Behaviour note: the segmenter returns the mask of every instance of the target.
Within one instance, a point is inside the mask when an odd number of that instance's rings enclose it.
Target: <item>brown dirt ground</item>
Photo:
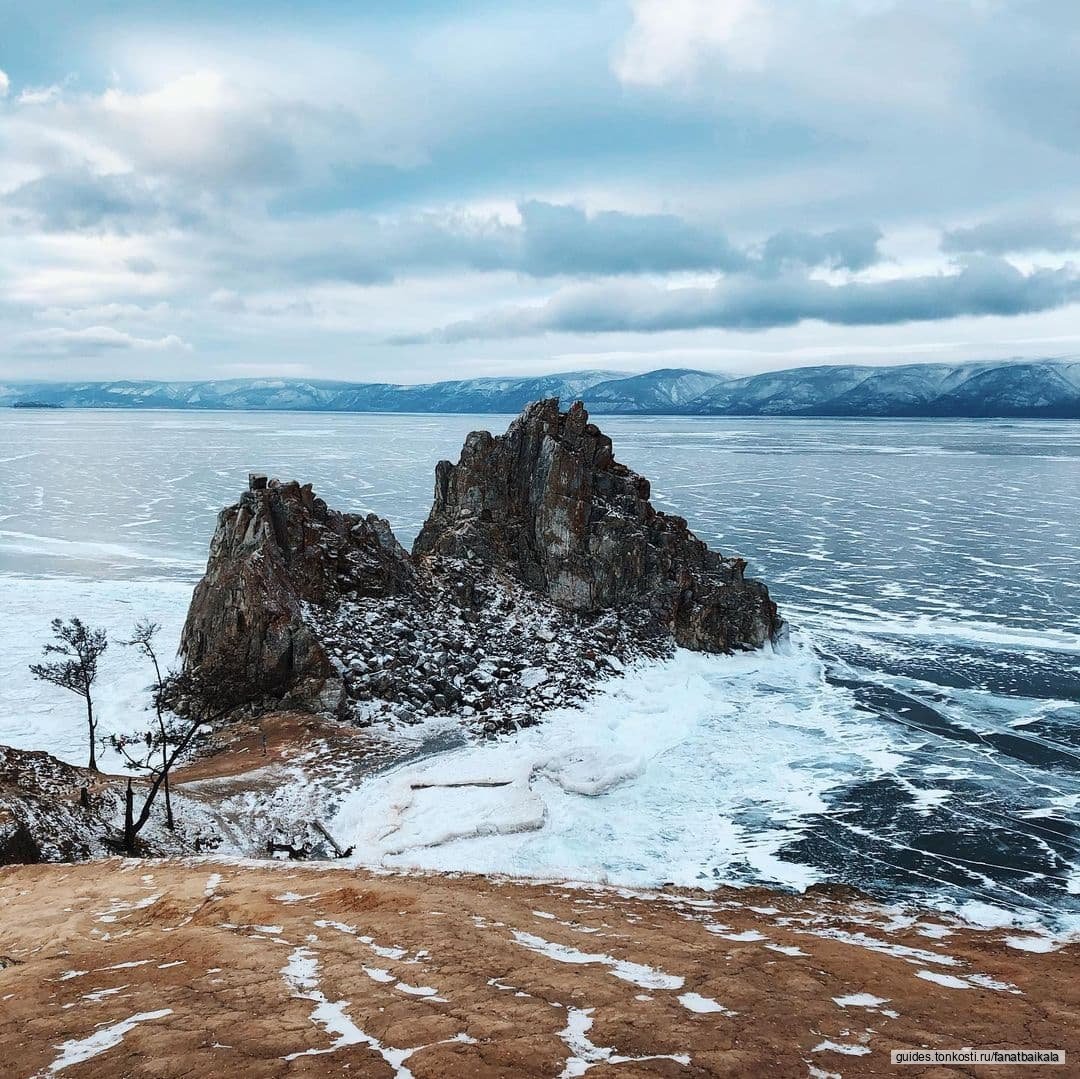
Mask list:
[[[342,1075],[425,1079],[578,1075],[632,1077],[955,1075],[1009,1076],[1011,1069],[894,1069],[888,1059],[892,1047],[1061,1047],[1080,1060],[1080,946],[1043,954],[1009,948],[1003,931],[979,932],[928,914],[913,923],[857,897],[817,893],[797,897],[758,890],[637,894],[618,890],[446,875],[395,875],[297,865],[114,860],[76,865],[11,867],[0,870],[0,1076],[23,1079],[81,1057],[59,1073],[77,1078]],[[694,1012],[679,998],[690,992],[724,1009]],[[886,1001],[867,1008],[833,998],[867,993]],[[917,976],[925,970],[954,981],[949,986]]]
[[[268,765],[291,763],[315,747],[323,748],[329,746],[351,762],[371,760],[374,764],[389,753],[380,741],[371,737],[364,729],[300,712],[278,712],[253,720],[247,720],[225,725],[216,730],[193,758],[177,765],[172,775],[174,786],[200,781],[234,777]]]

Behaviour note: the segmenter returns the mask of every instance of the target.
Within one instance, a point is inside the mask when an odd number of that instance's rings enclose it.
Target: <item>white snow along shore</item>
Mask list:
[[[492,742],[478,742],[427,761],[408,764],[363,783],[343,804],[332,827],[354,845],[357,864],[558,877],[647,887],[669,881],[682,886],[707,886],[754,877],[802,889],[817,878],[812,868],[778,860],[776,850],[797,836],[803,817],[825,810],[824,794],[857,773],[890,770],[900,759],[886,732],[861,720],[845,692],[826,684],[820,660],[797,636],[781,647],[726,658],[680,650],[669,660],[639,665],[614,680],[581,707],[554,709],[536,726]]]

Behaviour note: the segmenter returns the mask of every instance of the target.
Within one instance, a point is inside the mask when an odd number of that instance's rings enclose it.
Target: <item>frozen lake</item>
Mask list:
[[[1080,423],[764,420],[601,417],[620,460],[650,477],[658,506],[681,513],[708,543],[747,558],[797,632],[786,655],[750,658],[683,657],[669,668],[640,675],[598,702],[592,714],[562,715],[509,743],[468,749],[454,767],[510,769],[549,750],[545,738],[578,745],[584,757],[629,754],[624,780],[591,798],[544,780],[542,826],[513,835],[433,838],[423,820],[478,812],[476,806],[424,806],[396,859],[423,864],[590,875],[643,883],[758,879],[798,885],[829,878],[929,900],[1020,909],[1051,917],[1080,911]],[[385,515],[408,545],[428,511],[435,461],[456,455],[465,434],[478,426],[501,431],[507,417],[1,411],[0,570],[6,600],[0,628],[0,743],[47,749],[80,764],[84,755],[78,699],[32,681],[25,666],[39,655],[50,617],[76,614],[108,628],[114,640],[101,669],[104,726],[115,731],[140,726],[146,673],[118,642],[141,615],[157,618],[174,646],[192,585],[202,571],[216,512],[239,495],[250,469],[311,482],[332,507]],[[382,789],[374,785],[357,796],[374,813]]]

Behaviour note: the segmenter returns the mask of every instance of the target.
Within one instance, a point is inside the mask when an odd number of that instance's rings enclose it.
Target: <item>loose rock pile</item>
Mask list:
[[[458,715],[488,733],[532,724],[545,709],[583,699],[592,683],[621,670],[636,657],[668,655],[673,649],[671,638],[638,612],[606,612],[586,617],[556,607],[511,579],[498,580],[460,560],[437,558],[427,564],[428,579],[412,593],[385,599],[344,599],[334,607],[308,606],[306,614],[342,682],[342,712],[362,723],[389,717],[411,723],[436,715]]]

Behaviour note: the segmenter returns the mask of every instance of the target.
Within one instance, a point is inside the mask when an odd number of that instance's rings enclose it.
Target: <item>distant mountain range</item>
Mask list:
[[[585,371],[529,378],[483,378],[413,385],[354,383],[275,378],[192,382],[141,381],[0,383],[0,405],[58,406],[68,408],[132,408],[452,413],[513,413],[536,398],[558,396],[565,402],[580,399],[596,414],[658,414],[743,416],[1080,418],[1080,361],[1045,360],[891,366],[825,366],[793,369],[737,378],[697,370],[665,369],[634,376],[610,371]]]

